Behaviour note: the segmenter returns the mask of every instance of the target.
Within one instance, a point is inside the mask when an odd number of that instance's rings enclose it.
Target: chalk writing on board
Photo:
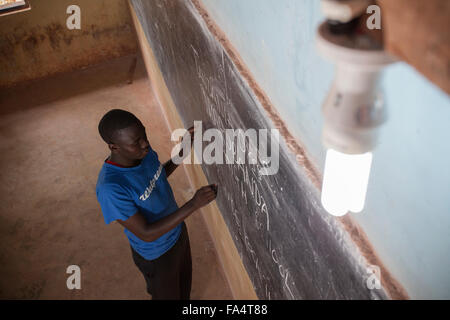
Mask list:
[[[197,50],[191,44],[198,79],[207,115],[214,127],[223,133],[227,128],[232,128],[236,126],[237,119],[233,119],[228,111],[235,108],[230,98],[227,90],[225,73],[229,71],[222,60],[222,64],[218,65],[219,74],[215,77],[209,76],[203,71]],[[230,165],[231,175],[239,189],[238,195],[240,193],[242,202],[248,205],[248,201],[252,201],[253,207],[257,209],[248,213],[253,219],[254,225],[257,230],[270,233],[270,217],[269,210],[262,192],[263,185],[261,184],[262,178],[259,169],[264,164],[258,163],[252,167],[244,163],[238,164]],[[244,239],[244,248],[251,262],[255,268],[264,289],[265,296],[266,300],[271,298],[270,287],[270,282],[271,276],[265,273],[263,268],[260,265],[261,258],[255,252],[253,243],[247,235],[247,229],[239,215],[236,205],[237,200],[234,199],[230,192],[225,189],[222,191],[227,201],[230,205],[235,228],[240,239]],[[290,270],[283,265],[280,258],[281,254],[277,249],[273,248],[270,238],[266,243],[267,254],[270,258],[270,262],[274,264],[280,275],[284,289],[292,299],[296,298],[293,293],[291,287],[295,287],[295,283],[290,276]],[[227,146],[235,149],[224,153],[225,158],[230,155],[234,156],[238,150],[236,150],[237,144],[228,141]],[[254,145],[243,143],[238,145],[244,147],[246,155],[256,149]],[[227,163],[232,163],[232,159],[228,159]],[[245,137],[238,137],[238,139],[245,139]]]
[[[348,241],[340,226],[325,218],[309,181],[297,164],[305,160],[298,154],[297,161],[289,152],[289,141],[281,140],[279,171],[273,175],[261,175],[260,169],[267,167],[267,162],[262,159],[255,164],[236,164],[233,159],[245,151],[245,156],[251,156],[254,145],[232,145],[225,154],[228,164],[219,165],[202,163],[202,168],[208,181],[222,185],[216,201],[245,268],[260,299],[372,299],[376,297],[388,298],[381,288],[370,290],[362,280],[365,275],[365,265]],[[255,129],[259,130],[279,126],[268,117],[252,78],[240,71],[242,66],[224,42],[214,32],[214,24],[209,24],[196,0],[167,1],[163,0],[131,0],[155,56],[176,108],[184,124],[188,125],[197,120],[204,122],[206,130],[210,128],[222,132],[230,128]],[[310,73],[300,68],[305,63],[299,63],[303,84],[308,85],[307,77]],[[241,131],[237,136],[229,139],[248,139]],[[301,50],[304,37],[300,36],[297,48]],[[217,154],[222,157],[223,147]]]

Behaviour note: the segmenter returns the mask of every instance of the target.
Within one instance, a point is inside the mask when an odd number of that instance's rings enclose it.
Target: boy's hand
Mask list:
[[[205,186],[197,190],[197,191],[194,196],[191,200],[194,205],[197,209],[202,207],[206,205],[215,199],[217,195],[217,187],[216,183],[211,185]]]
[[[194,126],[193,126],[189,128],[188,131],[190,135],[191,141],[191,146],[194,140]]]

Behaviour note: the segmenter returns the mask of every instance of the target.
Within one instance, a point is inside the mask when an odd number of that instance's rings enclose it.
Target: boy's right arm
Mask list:
[[[148,223],[143,214],[138,212],[126,220],[117,220],[119,223],[143,241],[150,242],[157,239],[175,227],[196,210],[206,205],[215,199],[217,194],[217,190],[215,185],[211,185],[200,188],[194,196],[194,197],[173,213],[161,219],[154,223]]]

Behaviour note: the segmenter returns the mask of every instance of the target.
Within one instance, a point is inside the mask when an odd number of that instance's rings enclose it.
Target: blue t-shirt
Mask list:
[[[153,223],[166,216],[172,213],[178,209],[171,187],[168,182],[165,171],[158,159],[157,153],[150,148],[148,153],[138,166],[127,168],[119,167],[105,162],[99,174],[96,187],[97,198],[100,204],[106,225],[117,219],[126,220],[138,211],[143,214],[149,223]],[[171,248],[177,241],[181,232],[181,223],[179,225],[154,241],[148,242],[141,240],[126,228],[124,231],[129,240],[130,244],[134,250],[147,260],[153,260],[159,257]]]

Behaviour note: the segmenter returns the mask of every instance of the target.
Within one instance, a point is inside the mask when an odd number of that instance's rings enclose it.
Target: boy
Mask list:
[[[114,109],[104,115],[98,125],[99,132],[103,140],[108,144],[111,154],[105,161],[99,174],[96,189],[97,198],[100,204],[106,224],[115,220],[122,225],[130,243],[133,260],[144,276],[147,286],[147,292],[152,295],[152,299],[189,299],[191,289],[192,269],[189,239],[184,220],[196,210],[206,205],[216,198],[217,186],[213,185],[202,187],[195,193],[194,197],[179,208],[176,203],[167,178],[178,166],[170,160],[163,164],[159,162],[157,153],[153,151],[147,139],[145,128],[136,116],[126,110]],[[189,131],[192,140],[193,127]]]

